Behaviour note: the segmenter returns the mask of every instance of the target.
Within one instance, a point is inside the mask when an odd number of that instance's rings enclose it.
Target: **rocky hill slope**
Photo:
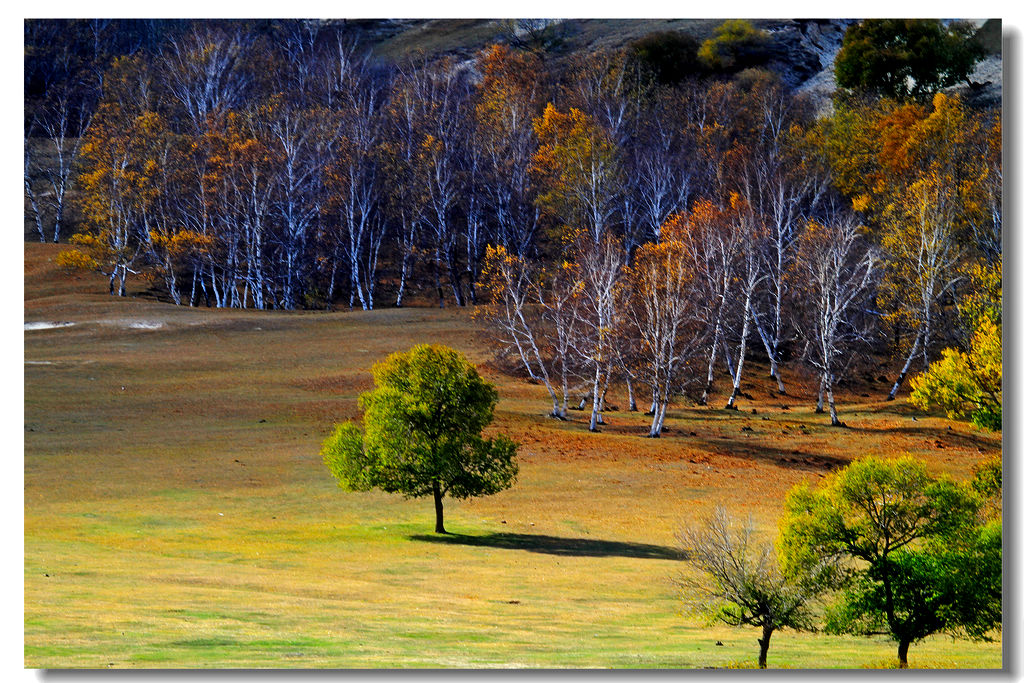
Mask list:
[[[671,30],[682,31],[701,41],[709,37],[722,20],[716,19],[560,19],[538,20],[464,19],[381,19],[377,20],[346,20],[345,24],[379,57],[393,59],[414,53],[455,56],[470,64],[479,50],[491,43],[523,39],[524,33],[543,32],[551,41],[547,51],[554,60],[576,52],[619,48],[652,32]],[[859,19],[776,19],[751,21],[772,36],[767,67],[777,73],[787,85],[810,96],[825,110],[830,106],[830,98],[835,89],[833,62],[841,46],[844,32]],[[953,89],[983,106],[1000,106],[1002,85],[1001,22],[997,20],[975,20],[984,33],[989,56],[977,66],[968,83]]]

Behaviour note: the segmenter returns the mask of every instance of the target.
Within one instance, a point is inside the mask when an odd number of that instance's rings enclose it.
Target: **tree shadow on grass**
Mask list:
[[[409,536],[410,540],[453,545],[463,545],[527,551],[562,556],[595,557],[604,557],[613,556],[644,559],[682,560],[686,559],[684,552],[677,548],[648,544],[579,538],[571,538],[542,535],[510,533],[495,533],[480,535],[466,535],[449,533],[441,535],[418,534]]]
[[[836,470],[849,464],[849,459],[806,450],[814,447],[797,443],[787,448],[773,447],[762,442],[747,443],[740,438],[731,438],[716,440],[707,438],[693,440],[706,452],[721,457],[734,457],[774,464],[786,468],[816,472]]]
[[[940,439],[954,444],[960,447],[983,447],[998,448],[1002,446],[1001,432],[984,433],[980,432],[974,433],[930,426],[903,426],[878,428],[853,426],[851,430],[865,433],[880,432],[920,437],[927,439]],[[970,428],[965,426],[960,429]]]

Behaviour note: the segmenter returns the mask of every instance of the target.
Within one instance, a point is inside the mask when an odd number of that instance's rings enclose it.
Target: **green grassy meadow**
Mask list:
[[[671,579],[689,570],[675,550],[675,531],[720,503],[739,515],[753,514],[764,534],[773,534],[786,490],[803,479],[814,481],[858,455],[910,453],[926,459],[933,469],[966,478],[975,464],[1001,451],[1001,438],[936,416],[914,419],[904,401],[885,403],[883,388],[842,396],[841,416],[852,428],[838,432],[813,410],[811,395],[795,380],[793,396],[772,398],[763,372],[753,374],[740,412],[677,406],[664,439],[644,439],[644,416],[612,411],[601,434],[588,433],[583,416],[566,424],[547,419],[545,390],[495,370],[469,310],[410,308],[369,312],[293,313],[188,309],[141,298],[108,298],[102,277],[64,274],[51,264],[58,247],[28,243],[25,247],[25,322],[75,322],[72,326],[24,331],[24,431],[24,665],[29,668],[587,667],[608,668],[753,666],[759,630],[711,626],[687,611]],[[357,415],[356,396],[371,386],[370,365],[386,355],[422,342],[444,343],[463,351],[499,389],[501,400],[493,427],[520,442],[520,481],[497,496],[445,503],[449,536],[434,536],[432,503],[379,493],[347,493],[336,487],[317,451],[335,422]],[[770,668],[888,667],[895,658],[895,644],[883,639],[780,632],[771,640]],[[936,637],[910,647],[910,666],[1000,668],[1003,644],[980,643]]]

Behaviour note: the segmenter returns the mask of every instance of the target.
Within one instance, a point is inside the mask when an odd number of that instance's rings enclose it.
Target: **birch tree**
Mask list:
[[[616,149],[606,132],[582,111],[572,108],[564,115],[550,102],[540,117],[534,119],[534,129],[540,144],[532,159],[532,173],[544,190],[537,197],[537,203],[564,226],[575,226],[585,229],[593,244],[600,244],[613,223],[617,210],[617,203],[620,181],[620,167]]]
[[[664,228],[659,242],[646,244],[638,249],[632,264],[626,269],[626,279],[629,285],[625,316],[629,323],[627,335],[637,338],[639,378],[652,389],[652,421],[648,436],[655,438],[660,436],[669,403],[682,384],[683,374],[693,369],[689,367],[695,360],[703,342],[694,308],[695,282],[695,267],[682,235],[677,234],[681,224],[675,223]]]
[[[496,241],[522,258],[531,251],[540,222],[540,209],[535,203],[535,192],[530,183],[530,165],[537,146],[532,123],[539,110],[542,85],[539,60],[533,55],[515,53],[501,45],[493,45],[480,56],[483,79],[477,90],[474,111],[479,144],[482,150],[482,172],[485,178],[484,189],[491,218],[495,223]]]
[[[799,275],[806,296],[809,313],[806,334],[814,352],[809,357],[820,377],[823,391],[827,399],[832,426],[842,426],[837,414],[834,390],[838,368],[843,357],[849,353],[851,344],[864,339],[861,310],[872,288],[879,260],[875,249],[867,245],[858,222],[851,213],[839,213],[823,224],[812,220],[801,238]]]
[[[792,327],[784,312],[788,302],[787,276],[795,255],[796,243],[804,223],[815,215],[817,207],[827,188],[827,176],[803,141],[803,128],[809,116],[802,106],[777,83],[762,83],[756,86],[750,99],[753,118],[752,144],[747,162],[743,168],[741,185],[746,201],[763,225],[764,285],[753,301],[753,322],[769,360],[771,377],[776,380],[778,393],[785,394],[786,390],[779,370],[782,348],[792,333]]]
[[[712,389],[718,355],[724,347],[728,313],[734,302],[735,276],[737,257],[742,245],[740,232],[738,228],[738,215],[734,207],[720,208],[706,200],[698,200],[689,212],[673,215],[662,229],[677,223],[687,226],[680,234],[685,235],[686,244],[696,271],[695,280],[700,293],[696,298],[696,312],[709,333],[706,378],[703,391],[698,403],[705,406]]]
[[[626,259],[626,255],[619,240],[607,233],[599,242],[593,242],[588,235],[581,231],[575,238],[574,252],[580,271],[583,322],[586,329],[576,346],[578,353],[588,366],[591,374],[591,413],[589,427],[590,431],[597,431],[598,424],[602,424],[603,391],[609,381],[616,357],[612,348],[617,328],[621,320],[619,296]]]
[[[747,354],[749,340],[755,315],[754,310],[755,297],[768,277],[763,255],[765,235],[765,229],[758,216],[751,211],[749,206],[739,206],[737,232],[743,247],[738,253],[738,264],[736,270],[737,286],[737,302],[741,320],[735,369],[732,374],[732,391],[725,407],[729,409],[736,409],[735,403],[740,391],[743,371]]]
[[[337,237],[347,264],[349,287],[349,308],[353,307],[357,299],[363,311],[374,308],[373,291],[377,275],[377,264],[386,224],[382,214],[383,181],[381,177],[380,148],[383,131],[382,111],[385,95],[367,74],[365,64],[349,52],[345,43],[339,41],[336,54],[329,64],[335,73],[336,110],[340,115],[340,139],[327,175],[339,232]]]

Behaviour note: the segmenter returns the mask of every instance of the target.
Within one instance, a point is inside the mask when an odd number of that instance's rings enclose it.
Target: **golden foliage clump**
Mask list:
[[[82,271],[90,271],[98,269],[98,264],[94,258],[76,249],[67,249],[58,253],[55,259],[55,264],[60,267],[69,272]]]

